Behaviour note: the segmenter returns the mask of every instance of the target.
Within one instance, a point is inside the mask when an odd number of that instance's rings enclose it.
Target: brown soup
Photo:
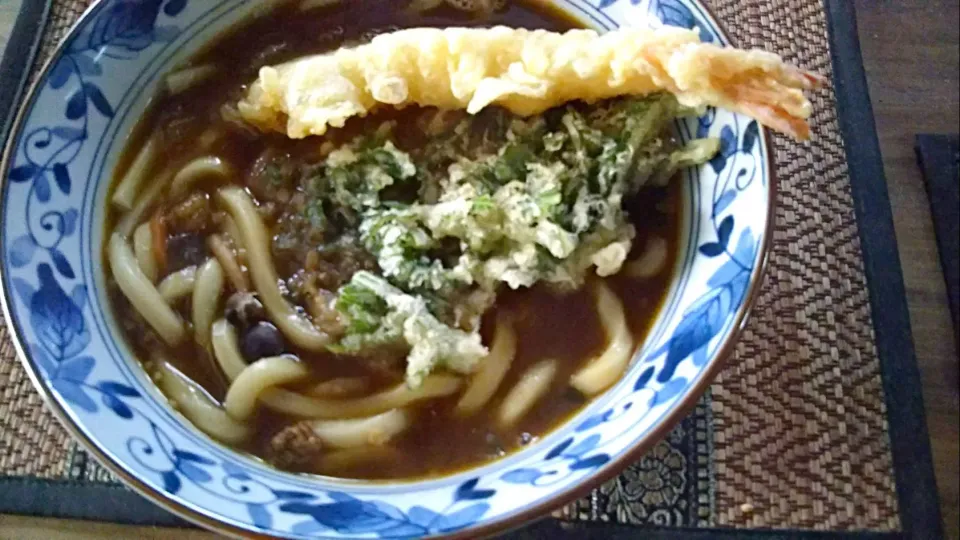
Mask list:
[[[167,178],[196,157],[215,156],[235,172],[232,181],[246,189],[258,203],[260,214],[273,236],[272,252],[279,275],[285,282],[290,301],[309,314],[295,283],[305,279],[320,288],[335,290],[358,268],[376,269],[365,254],[345,249],[330,264],[314,255],[328,248],[323,234],[313,234],[290,222],[292,212],[303,209],[304,197],[292,172],[319,161],[325,139],[291,140],[279,134],[261,133],[230,120],[222,109],[236,103],[260,67],[362,41],[379,32],[404,27],[494,25],[561,30],[577,27],[579,22],[531,2],[510,2],[508,7],[482,17],[443,7],[420,15],[402,9],[402,2],[355,0],[328,7],[301,12],[297,2],[281,5],[268,14],[229,31],[193,59],[190,65],[217,65],[217,72],[178,95],[158,95],[140,124],[116,173],[117,184],[149,137],[156,137],[159,153],[150,172],[151,178]],[[235,447],[294,471],[363,479],[410,479],[446,474],[507,455],[540,438],[575,414],[589,400],[567,384],[572,373],[605,347],[606,339],[588,286],[565,295],[539,286],[501,293],[483,320],[484,343],[489,343],[496,316],[508,311],[516,322],[517,348],[515,359],[496,394],[479,414],[462,419],[451,412],[459,395],[415,403],[413,425],[387,445],[374,451],[334,452],[334,458],[292,463],[276,458],[272,442],[277,433],[300,420],[260,407],[254,420],[253,436]],[[622,301],[635,342],[641,343],[661,306],[671,278],[670,270],[677,254],[680,188],[675,181],[666,188],[645,188],[639,200],[626,203],[637,232],[632,258],[644,250],[649,237],[667,240],[668,264],[655,276],[641,280],[615,276],[606,280]],[[210,257],[208,235],[222,232],[224,215],[213,194],[222,183],[204,180],[187,196],[163,198],[147,215],[153,235],[162,235],[163,263],[158,279]],[[167,346],[109,278],[113,307],[131,345],[149,372],[156,373],[155,357],[158,350],[184,374],[200,384],[214,401],[222,401],[228,388],[208,350],[191,340],[175,349]],[[368,394],[397,384],[403,377],[392,362],[366,361],[304,351],[287,344],[286,349],[312,370],[310,380],[287,387],[301,392],[311,384],[342,377],[364,378]],[[546,358],[556,359],[558,370],[548,393],[517,423],[505,429],[494,420],[496,405],[530,366]],[[410,107],[402,111],[381,111],[324,137],[336,144],[388,120],[396,120],[405,145],[416,145],[418,116],[432,112]],[[184,320],[190,322],[190,300],[185,297],[172,305]],[[113,208],[107,227],[111,231],[122,216]],[[233,292],[228,279],[221,303]]]

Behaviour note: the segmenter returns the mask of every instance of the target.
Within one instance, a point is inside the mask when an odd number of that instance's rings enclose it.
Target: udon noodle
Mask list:
[[[525,119],[493,106],[476,115],[427,107],[377,108],[320,137],[297,140],[247,124],[236,108],[261,67],[355,43],[381,28],[488,23],[566,30],[576,23],[533,2],[487,2],[465,13],[444,2],[382,3],[364,12],[365,26],[330,27],[365,4],[303,0],[270,6],[165,78],[154,105],[133,137],[116,176],[104,255],[116,314],[134,351],[174,407],[207,436],[288,470],[361,478],[405,478],[443,474],[502,456],[542,436],[622,378],[664,299],[677,253],[680,184],[666,181],[682,166],[706,162],[718,148],[715,140],[679,142],[669,132],[670,121],[689,112],[668,94],[567,104]]]

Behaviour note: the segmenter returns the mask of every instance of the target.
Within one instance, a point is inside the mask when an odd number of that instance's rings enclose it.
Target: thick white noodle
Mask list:
[[[155,287],[142,272],[131,249],[124,238],[115,232],[111,237],[108,247],[108,256],[113,276],[119,288],[132,305],[157,332],[168,345],[175,346],[182,342],[185,337],[185,330],[183,322],[177,313],[168,305]]]
[[[496,392],[514,359],[516,354],[516,334],[511,320],[507,317],[502,316],[497,319],[493,341],[489,354],[480,362],[478,370],[472,377],[466,390],[457,404],[456,409],[457,413],[463,415],[472,415],[479,411],[490,399]]]
[[[381,414],[365,418],[334,420],[316,420],[308,421],[312,431],[324,444],[334,448],[344,449],[368,446],[381,446],[387,443],[396,436],[409,428],[411,421],[410,414],[400,409],[393,409]]]
[[[211,126],[204,130],[204,131],[197,139],[197,147],[204,151],[209,151],[212,146],[220,139],[223,137],[223,131],[218,127]]]
[[[141,148],[115,190],[112,199],[113,204],[122,210],[127,211],[131,210],[145,180],[157,156],[158,139],[154,136],[147,140]]]
[[[235,328],[226,319],[220,319],[213,324],[211,331],[211,338],[214,355],[220,367],[228,382],[233,382],[247,366],[238,345],[238,339]]]
[[[323,398],[338,398],[350,395],[356,395],[366,391],[370,386],[370,380],[365,377],[341,377],[320,382],[304,390],[303,393],[308,396]]]
[[[461,388],[461,381],[458,377],[436,374],[427,377],[419,388],[412,389],[404,383],[378,393],[363,397],[351,399],[323,399],[307,397],[297,393],[284,390],[276,389],[263,396],[262,400],[265,406],[277,412],[301,417],[331,419],[365,417],[381,413],[392,409],[405,407],[417,401],[452,395]]]
[[[668,245],[666,239],[656,236],[652,236],[647,241],[644,251],[638,259],[626,263],[625,274],[630,277],[643,279],[653,277],[661,273],[666,266],[668,255]]]
[[[547,392],[556,375],[558,363],[554,360],[543,360],[532,366],[524,373],[514,387],[510,389],[500,406],[498,413],[498,422],[501,427],[510,427],[516,424]]]
[[[168,94],[172,95],[176,95],[188,90],[212,76],[218,71],[216,66],[212,64],[203,65],[184,68],[171,73],[165,77],[165,83]]]
[[[114,230],[114,232],[127,239],[134,232],[135,228],[143,222],[146,215],[156,204],[168,183],[171,175],[168,173],[158,178],[158,182],[153,182],[148,185],[137,199],[133,209],[123,215]]]
[[[412,0],[407,7],[407,10],[414,14],[418,14],[425,11],[431,10],[443,4],[447,0]]]
[[[188,194],[198,181],[208,178],[217,178],[221,180],[228,180],[235,176],[235,172],[231,166],[218,157],[214,156],[205,156],[194,159],[181,168],[175,175],[171,184],[169,196],[172,200],[176,200]]]
[[[234,381],[247,366],[239,347],[239,342],[236,330],[226,319],[220,319],[213,324],[212,331],[212,346],[215,357],[222,371],[229,382]],[[369,388],[369,380],[363,377],[343,377],[321,382],[304,391],[305,397],[336,398],[362,392]],[[261,396],[262,401],[274,401],[280,403],[288,401],[283,395],[293,393],[282,389],[272,389],[264,392]],[[280,398],[270,398],[279,394]]]
[[[241,242],[241,236],[234,220],[230,216],[226,216],[223,220],[223,227],[222,231],[231,241],[236,251],[238,262],[246,261],[246,252],[245,248]]]
[[[216,317],[224,285],[224,274],[219,262],[216,258],[210,258],[197,270],[195,287],[193,292],[191,309],[195,338],[196,342],[202,347],[209,350],[211,328]]]
[[[322,399],[279,388],[265,388],[259,395],[260,403],[277,412],[307,418],[334,419],[368,417],[393,409],[407,406],[417,401],[452,395],[461,388],[461,379],[453,376],[436,374],[427,377],[419,388],[412,390],[404,383],[370,396],[348,399]],[[228,321],[222,319],[213,324],[212,343],[216,359],[226,377],[231,383],[230,392],[234,391],[238,377],[249,369],[240,352],[236,330]]]
[[[281,385],[303,379],[310,375],[310,370],[303,364],[291,356],[275,356],[261,359],[246,367],[231,384],[224,400],[224,408],[231,417],[237,420],[244,421],[253,416],[258,400],[265,391]]]
[[[173,304],[177,301],[193,293],[196,280],[197,268],[194,264],[169,275],[162,280],[157,287],[158,291],[167,304]]]
[[[592,396],[601,392],[616,382],[626,369],[634,351],[633,339],[626,321],[623,305],[614,292],[600,280],[595,288],[596,306],[608,343],[603,352],[573,374],[570,381],[571,385],[585,395]]]
[[[307,11],[318,8],[332,6],[338,4],[343,0],[302,0],[299,7],[300,11]]]
[[[229,444],[237,444],[249,439],[253,432],[251,426],[234,420],[224,410],[199,384],[183,374],[169,363],[162,360],[156,360],[161,371],[158,385],[167,397],[172,400],[178,410],[200,430],[218,441]]]
[[[152,283],[156,283],[159,276],[159,270],[152,246],[152,242],[153,238],[149,223],[141,223],[135,230],[133,236],[133,248],[139,267],[144,274]]]
[[[207,244],[211,251],[220,263],[227,277],[236,291],[244,292],[249,290],[249,285],[246,274],[235,256],[234,252],[218,234],[212,234],[207,239]]]
[[[315,327],[311,322],[299,314],[284,298],[279,285],[280,281],[273,263],[270,251],[270,239],[253,202],[245,191],[235,186],[220,188],[218,194],[221,205],[226,209],[236,223],[241,236],[240,240],[248,252],[249,269],[255,288],[272,320],[289,340],[298,346],[309,351],[324,351],[330,340],[329,336]]]
[[[249,20],[254,20],[259,17],[267,15],[278,6],[289,1],[290,0],[258,0],[257,2],[253,2],[248,12],[246,12],[245,17]]]

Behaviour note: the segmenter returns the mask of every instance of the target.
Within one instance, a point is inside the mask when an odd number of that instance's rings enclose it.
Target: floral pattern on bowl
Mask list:
[[[17,347],[36,384],[75,435],[129,483],[156,502],[195,521],[238,534],[253,532],[296,538],[318,536],[402,538],[496,530],[536,516],[570,497],[575,489],[613,475],[633,448],[649,448],[683,406],[695,400],[743,323],[749,292],[759,284],[772,200],[769,147],[756,121],[718,109],[676,125],[679,138],[720,136],[722,152],[707,165],[685,174],[685,228],[678,270],[663,311],[625,378],[565,425],[519,453],[463,473],[421,482],[372,484],[297,476],[280,472],[212,442],[172,411],[132,357],[108,308],[99,264],[107,184],[127,137],[164,72],[256,7],[242,0],[102,0],[74,28],[43,73],[21,113],[5,154],[0,229],[4,313],[14,330]],[[563,9],[599,30],[645,20],[698,29],[703,40],[726,44],[726,38],[696,0],[554,0]],[[669,484],[648,491],[650,497],[670,497]]]

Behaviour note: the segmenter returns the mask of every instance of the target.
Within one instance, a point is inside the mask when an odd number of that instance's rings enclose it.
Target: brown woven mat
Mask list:
[[[888,531],[900,528],[881,381],[846,162],[838,127],[833,88],[827,88],[814,96],[813,139],[803,145],[777,136],[774,141],[779,189],[774,242],[766,284],[753,315],[731,361],[695,414],[629,472],[556,515],[571,520],[672,523],[689,525],[842,530],[868,529]],[[5,327],[0,319],[0,476],[110,483],[114,479],[84,455],[45,408],[16,358]],[[830,76],[831,68],[824,11],[819,0],[705,0],[736,45],[761,47],[778,53],[795,64]],[[55,0],[35,72],[71,23],[78,17],[90,0]],[[647,512],[650,493],[698,508],[692,518],[673,520],[661,510]],[[693,498],[685,502],[663,485],[668,476]],[[677,470],[691,471],[692,478],[674,474]]]

